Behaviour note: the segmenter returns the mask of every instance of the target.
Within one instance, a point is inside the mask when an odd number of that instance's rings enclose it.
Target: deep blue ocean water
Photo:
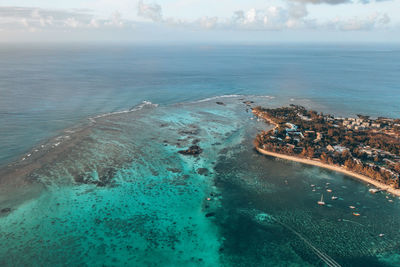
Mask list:
[[[275,96],[283,101],[290,99],[308,99],[323,111],[348,114],[365,113],[374,116],[398,116],[400,112],[400,63],[400,47],[379,45],[329,45],[233,46],[152,46],[148,47],[121,45],[117,46],[95,45],[1,45],[0,50],[0,163],[10,160],[44,138],[53,136],[55,132],[91,115],[127,109],[145,100],[160,104],[167,104],[197,100],[213,96],[234,94]]]
[[[16,45],[0,47],[0,165],[13,164],[0,170],[0,209],[0,266],[293,266],[398,266],[400,262],[400,200],[384,193],[372,195],[368,191],[368,186],[342,174],[258,155],[252,148],[252,140],[257,132],[269,126],[254,119],[243,101],[250,100],[264,106],[277,106],[298,103],[321,111],[342,115],[365,114],[375,116],[400,117],[400,47],[368,45],[328,46],[311,45],[255,46],[112,46],[99,45],[27,46]],[[204,150],[199,157],[185,156],[176,152],[197,143]],[[326,195],[327,207],[321,207],[316,204],[322,194]],[[327,188],[332,189],[338,200],[330,202]],[[354,217],[349,205],[355,206],[361,217]],[[132,109],[132,112],[105,114]],[[316,184],[316,192],[311,191],[311,184]],[[29,168],[28,177],[22,172]]]

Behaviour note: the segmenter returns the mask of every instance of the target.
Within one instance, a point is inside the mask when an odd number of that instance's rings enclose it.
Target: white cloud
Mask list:
[[[72,17],[71,18],[67,18],[64,22],[64,25],[71,28],[77,28],[79,25],[80,24],[79,21]]]
[[[288,7],[288,11],[291,18],[298,19],[300,19],[305,17],[309,14],[308,13],[306,6],[303,4],[290,4]]]
[[[199,21],[200,24],[202,28],[207,29],[212,29],[216,27],[218,21],[218,17],[202,17]]]
[[[41,30],[52,29],[52,30],[57,29],[62,30],[62,28],[71,29],[93,29],[103,27],[109,27],[121,28],[126,26],[132,26],[135,24],[131,21],[127,21],[123,20],[121,14],[116,11],[107,19],[99,19],[94,17],[89,10],[53,10],[34,8],[8,7],[0,7],[0,28],[3,26],[10,30],[43,29]]]
[[[305,3],[310,4],[324,4],[335,5],[349,3],[357,3],[368,4],[374,2],[378,2],[389,1],[391,0],[289,0],[289,1]]]
[[[23,26],[27,28],[30,26],[26,18],[22,18],[20,21]]]
[[[153,3],[147,4],[142,1],[144,0],[140,0],[138,3],[138,15],[145,18],[149,19],[153,21],[158,22],[162,20],[162,10],[161,6],[155,3]]]
[[[312,2],[318,3],[323,0],[298,0],[288,2],[281,6],[272,5],[261,8],[256,7],[234,11],[230,17],[204,16],[196,18],[184,18],[164,17],[162,8],[159,4],[146,2],[139,0],[137,7],[138,15],[150,21],[142,23],[124,19],[119,11],[115,11],[108,19],[101,19],[94,16],[90,10],[55,10],[35,8],[13,7],[0,7],[0,28],[11,30],[36,31],[49,29],[62,31],[65,29],[77,31],[80,29],[96,31],[103,29],[137,29],[141,27],[150,27],[156,22],[157,27],[181,28],[198,30],[241,31],[273,31],[296,30],[323,30],[346,31],[363,31],[386,28],[393,24],[390,17],[386,14],[373,14],[369,16],[348,18],[341,17],[328,21],[317,20],[308,14],[307,3]],[[335,0],[324,0],[326,2]]]
[[[235,11],[231,19],[227,24],[226,27],[230,27],[231,29],[248,30],[282,30],[288,28],[292,29],[302,27],[308,22],[305,19],[308,13],[304,5],[302,4],[292,4],[285,8],[277,6],[271,6],[261,9],[252,8],[246,11],[242,10]]]
[[[387,14],[380,14],[376,13],[364,18],[355,17],[347,19],[341,18],[337,18],[325,24],[326,28],[331,29],[345,31],[367,31],[372,30],[376,28],[381,28],[386,26],[390,21],[390,19]]]
[[[121,14],[117,11],[115,11],[107,22],[105,22],[105,25],[110,26],[122,27],[124,26],[124,22],[123,22]]]
[[[92,18],[90,21],[89,26],[95,28],[99,28],[100,26],[100,22],[96,19]]]

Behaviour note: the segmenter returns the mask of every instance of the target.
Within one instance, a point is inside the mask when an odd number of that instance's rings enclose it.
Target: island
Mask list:
[[[275,126],[272,130],[259,132],[254,141],[254,145],[257,151],[263,154],[325,168],[340,172],[357,178],[373,185],[380,189],[369,189],[373,193],[382,190],[400,196],[400,119],[395,119],[383,117],[373,118],[363,115],[358,115],[354,118],[337,117],[307,109],[301,106],[293,104],[287,107],[273,108],[253,107],[252,111],[255,116]]]

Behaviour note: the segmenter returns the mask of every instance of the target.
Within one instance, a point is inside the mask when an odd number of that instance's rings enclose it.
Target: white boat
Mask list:
[[[355,206],[349,206],[349,208],[354,209],[355,209]]]
[[[325,190],[330,193],[331,192],[333,191],[330,189]]]
[[[323,200],[323,195],[321,195],[321,200],[317,202],[319,206],[320,205],[325,205],[325,202]]]
[[[335,196],[332,196],[331,199],[333,200],[337,200],[339,198]]]
[[[379,190],[375,188],[371,188],[370,190],[369,188],[369,192],[373,194],[378,192]]]
[[[379,237],[383,237],[385,235],[381,233],[380,235],[379,233]]]

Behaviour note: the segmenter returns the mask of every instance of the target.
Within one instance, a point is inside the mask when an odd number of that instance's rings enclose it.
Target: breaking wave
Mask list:
[[[130,108],[131,109],[119,111],[101,114],[94,117],[90,117],[88,118],[91,122],[95,123],[97,118],[102,118],[114,115],[128,113],[141,110],[141,109],[146,108],[153,108],[158,107],[158,104],[155,104],[149,101],[143,101],[143,102]]]

